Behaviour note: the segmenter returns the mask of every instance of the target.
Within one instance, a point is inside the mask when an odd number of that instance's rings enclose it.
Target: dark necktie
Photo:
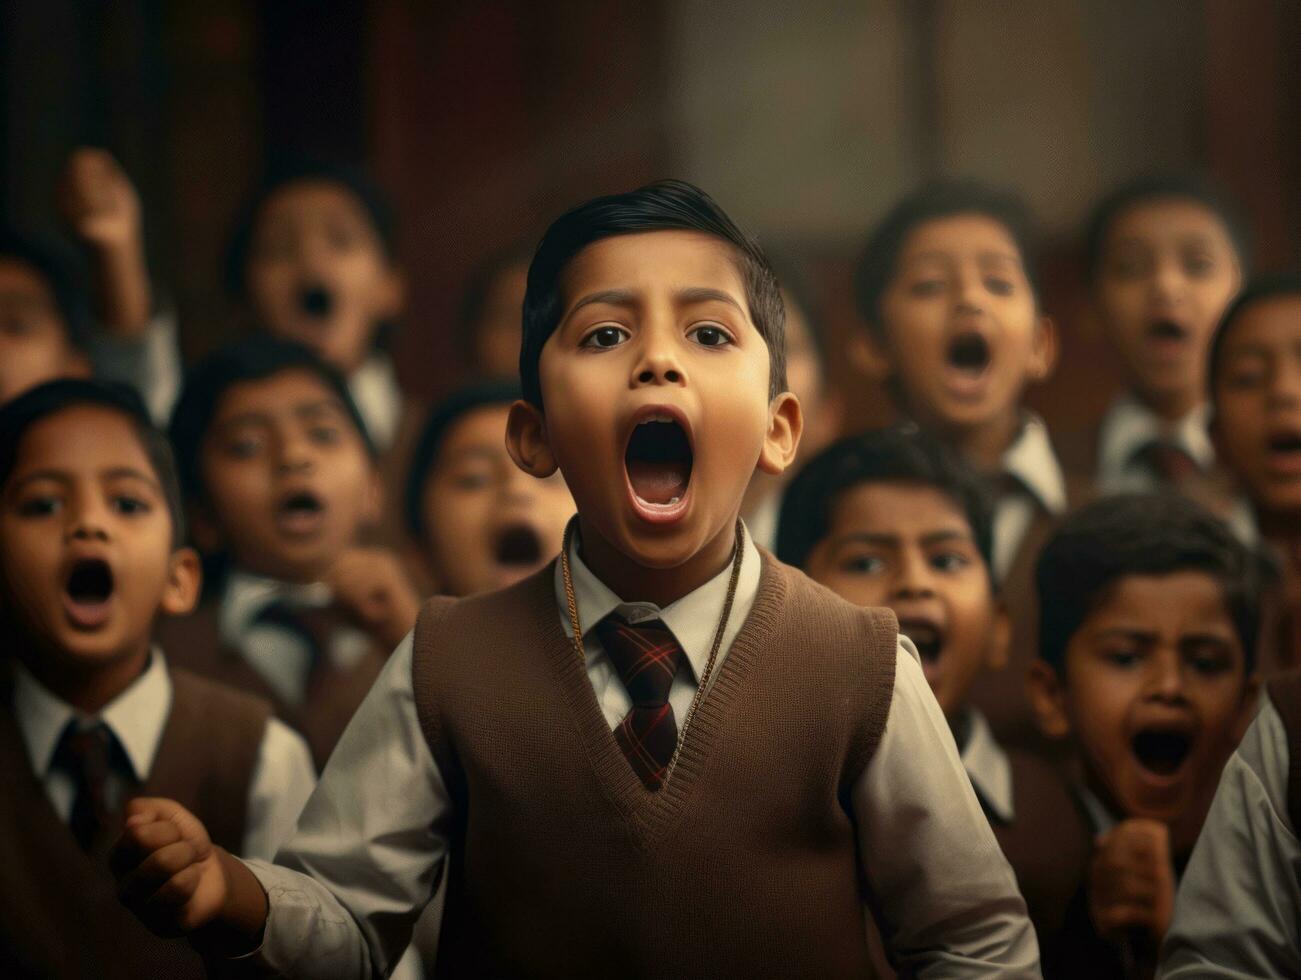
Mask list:
[[[310,654],[310,671],[328,662],[335,633],[343,624],[343,618],[333,606],[310,606],[277,600],[264,607],[253,620],[258,625],[278,627],[289,632],[305,645]]]
[[[633,626],[613,614],[597,624],[596,631],[605,650],[633,702],[633,707],[615,730],[615,738],[635,772],[649,790],[656,791],[662,783],[676,748],[678,731],[673,709],[667,698],[684,652],[670,631],[659,619]]]
[[[55,753],[54,764],[72,776],[74,784],[74,798],[68,825],[83,851],[90,852],[103,830],[109,826],[112,818],[107,799],[107,781],[114,742],[111,732],[102,722],[89,729],[79,731],[75,720],[67,726]]]
[[[1189,453],[1181,447],[1166,441],[1154,440],[1141,448],[1134,456],[1145,464],[1161,483],[1172,485],[1182,484],[1200,475],[1201,469]]]

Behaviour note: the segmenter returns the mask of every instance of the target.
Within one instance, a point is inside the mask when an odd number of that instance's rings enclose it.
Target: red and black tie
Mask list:
[[[670,631],[660,619],[633,626],[614,614],[597,624],[596,631],[604,648],[633,702],[633,707],[614,731],[616,740],[638,776],[649,790],[656,791],[662,783],[676,748],[678,731],[673,709],[667,698],[684,652]]]
[[[115,738],[103,722],[85,730],[79,730],[76,722],[72,720],[68,725],[56,750],[54,764],[65,770],[74,780],[74,800],[69,819],[69,826],[78,843],[84,851],[90,852],[101,835],[110,825],[113,817],[107,801],[107,782],[115,746]]]

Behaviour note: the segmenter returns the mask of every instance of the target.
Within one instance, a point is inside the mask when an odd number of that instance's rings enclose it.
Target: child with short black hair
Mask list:
[[[1064,513],[1072,496],[1043,421],[1022,406],[1025,389],[1050,375],[1057,357],[1056,325],[1040,308],[1030,215],[1016,196],[972,182],[940,181],[925,186],[896,205],[873,231],[856,270],[855,285],[859,310],[868,328],[854,336],[849,355],[864,375],[887,386],[899,412],[956,451],[994,486],[992,568],[1014,623],[1008,670],[979,679],[972,700],[984,711],[1000,738],[1019,742],[1033,737],[1033,724],[1019,679],[1034,653],[1033,561],[1055,518]]]
[[[409,468],[405,511],[408,533],[439,594],[463,596],[506,587],[540,570],[558,555],[565,527],[574,512],[573,500],[559,473],[540,480],[521,471],[511,459],[504,443],[509,406],[520,397],[520,385],[509,381],[486,381],[460,390],[435,408],[425,426]]]
[[[41,383],[63,377],[87,377],[91,367],[85,349],[89,327],[89,309],[75,260],[54,243],[0,228],[0,404]]]
[[[379,520],[382,494],[368,433],[341,375],[304,346],[263,335],[237,342],[208,356],[188,376],[170,426],[181,482],[190,505],[193,538],[217,569],[212,596],[192,619],[174,625],[187,639],[174,645],[189,668],[270,698],[281,716],[303,732],[321,766],[385,661],[386,652],[411,628],[419,602],[396,556],[385,549],[360,547],[364,532]]]
[[[457,315],[458,337],[463,359],[471,377],[509,379],[518,378],[522,312],[531,249],[518,245],[489,256],[475,268],[467,282]]]
[[[381,190],[361,172],[341,164],[303,158],[275,160],[238,221],[227,253],[226,280],[229,293],[244,307],[256,329],[308,346],[347,379],[349,390],[377,447],[383,452],[396,442],[403,419],[403,400],[391,359],[384,350],[405,301],[405,282],[395,252],[395,225],[392,208]]]
[[[1099,204],[1090,220],[1085,239],[1085,266],[1095,312],[1107,338],[1119,356],[1125,388],[1104,417],[1091,447],[1093,458],[1086,463],[1103,494],[1173,487],[1224,513],[1228,494],[1215,467],[1215,453],[1207,433],[1206,360],[1215,326],[1244,279],[1250,253],[1245,225],[1236,207],[1219,187],[1194,175],[1147,176],[1122,185]]]
[[[1058,928],[1071,894],[1061,889],[1061,868],[1070,867],[1071,853],[1053,832],[1072,803],[1054,770],[1029,752],[1002,748],[979,709],[968,701],[973,682],[983,672],[1005,668],[1010,626],[990,570],[991,526],[987,489],[977,476],[938,443],[907,426],[843,438],[814,459],[792,480],[783,503],[777,555],[852,603],[891,608],[920,653],[926,677],[953,732],[963,764],[997,838],[1013,868],[1039,934]]]
[[[1261,538],[1273,554],[1282,573],[1281,587],[1268,598],[1260,653],[1262,672],[1268,675],[1278,669],[1301,665],[1301,353],[1301,275],[1283,274],[1258,280],[1248,285],[1226,313],[1212,343],[1209,358],[1210,428],[1220,459],[1237,480],[1247,499],[1245,508],[1237,515],[1243,537]]]
[[[75,977],[202,976],[202,965],[186,943],[156,939],[121,909],[106,857],[131,798],[164,794],[188,801],[226,847],[250,857],[269,858],[292,829],[315,780],[303,740],[271,717],[268,704],[175,669],[152,639],[157,616],[184,613],[199,591],[199,562],[184,540],[179,493],[166,438],[154,428],[140,399],[124,387],[86,380],[56,380],[31,389],[0,408],[0,615],[7,655],[0,682],[0,774],[6,787],[0,802],[0,971],[9,976]]]
[[[901,969],[962,975],[1037,976],[1035,942],[1013,879],[981,812],[914,654],[899,642],[892,614],[855,607],[757,550],[737,516],[754,468],[777,474],[794,458],[802,424],[798,401],[785,390],[780,293],[762,253],[701,190],[671,180],[577,206],[550,226],[530,269],[521,362],[525,397],[511,408],[507,443],[518,466],[540,478],[561,469],[579,508],[559,563],[511,588],[482,596],[429,602],[347,733],[279,866],[240,863],[209,843],[200,823],[170,800],[137,805],[119,852],[126,880],[162,892],[133,906],[173,928],[224,928],[226,948],[288,975],[383,973],[446,863],[450,877],[437,967],[449,975],[861,976],[868,962],[863,907],[876,905]],[[164,851],[176,839],[190,842],[188,855]]]
[[[1108,497],[1067,518],[1043,549],[1036,572],[1041,599],[1040,660],[1032,666],[1030,686],[1040,724],[1048,737],[1072,742],[1075,789],[1095,840],[1092,857],[1076,871],[1077,893],[1060,933],[1042,938],[1046,976],[1150,975],[1172,911],[1176,882],[1202,826],[1221,771],[1252,715],[1256,682],[1253,669],[1259,606],[1259,563],[1218,518],[1181,495],[1166,493]]]

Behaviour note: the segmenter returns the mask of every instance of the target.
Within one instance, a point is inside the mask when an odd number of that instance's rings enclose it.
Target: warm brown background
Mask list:
[[[155,273],[175,297],[191,354],[219,342],[226,329],[226,304],[217,273],[231,218],[269,152],[302,149],[365,164],[390,188],[398,206],[412,301],[399,348],[400,373],[414,392],[432,396],[458,379],[449,326],[466,273],[482,256],[536,234],[551,214],[582,198],[671,174],[700,182],[746,225],[799,261],[822,294],[833,341],[856,327],[847,274],[865,230],[894,198],[930,174],[970,174],[1023,189],[1048,233],[1043,263],[1047,305],[1064,329],[1064,367],[1032,399],[1059,430],[1077,430],[1099,414],[1114,386],[1113,369],[1089,321],[1079,281],[1076,239],[1091,200],[1119,180],[1153,169],[1209,169],[1242,198],[1254,223],[1261,268],[1301,265],[1301,2],[1297,0],[896,0],[701,3],[694,0],[477,0],[338,2],[334,0],[85,0],[8,0],[0,6],[0,199],[6,219],[37,228],[52,224],[52,189],[61,161],[78,142],[101,144],[116,152],[142,188]],[[883,417],[879,394],[838,374],[860,423]]]

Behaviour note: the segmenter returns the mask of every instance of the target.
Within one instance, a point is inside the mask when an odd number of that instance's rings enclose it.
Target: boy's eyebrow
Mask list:
[[[599,304],[630,307],[636,304],[637,298],[633,291],[621,289],[610,289],[589,294],[576,301],[566,314],[566,318],[572,315],[585,306]]]
[[[877,532],[855,531],[838,536],[833,539],[833,544],[840,545],[855,542],[877,545],[897,545],[899,541],[899,536],[893,534]]]
[[[138,480],[149,484],[152,488],[161,491],[161,484],[154,475],[130,466],[119,466],[110,468],[101,474],[101,478],[112,479],[121,479],[125,478]]]
[[[612,289],[599,291],[583,297],[576,301],[565,316],[571,316],[586,305],[601,304],[628,307],[635,306],[639,301],[637,294],[630,290]],[[734,297],[722,290],[710,287],[687,287],[675,292],[673,298],[678,304],[691,304],[714,301],[729,304],[745,315],[745,310]]]
[[[158,489],[161,485],[154,475],[131,466],[116,466],[103,471],[99,475],[101,479],[121,479],[126,478],[138,480]],[[45,468],[23,475],[13,483],[14,489],[18,489],[29,483],[44,480],[65,483],[70,482],[74,477],[66,471],[52,468]]]
[[[682,304],[691,304],[715,301],[726,303],[745,315],[745,311],[733,296],[722,290],[710,287],[689,287],[678,291],[674,296],[675,300]]]
[[[970,532],[956,529],[946,529],[927,533],[921,539],[922,544],[926,545],[951,541],[959,541],[968,542],[972,541],[973,536]]]
[[[485,443],[460,447],[448,453],[444,462],[455,461],[466,458],[483,457],[494,461],[498,455],[498,448],[495,444],[491,446]]]
[[[315,416],[323,414],[345,414],[344,406],[335,398],[323,398],[314,401],[301,403],[294,406],[293,410],[295,414],[302,416]]]

